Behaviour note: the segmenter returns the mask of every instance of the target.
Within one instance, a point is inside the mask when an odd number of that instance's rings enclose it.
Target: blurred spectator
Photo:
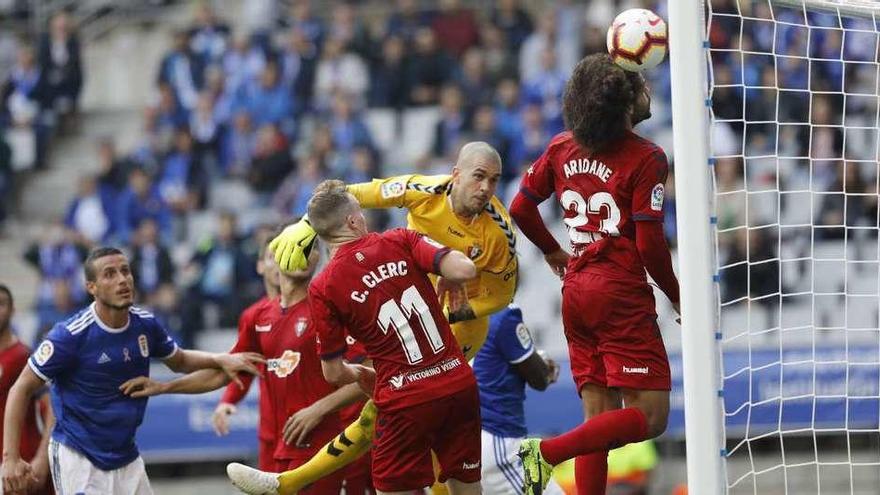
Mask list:
[[[256,126],[267,124],[277,124],[289,136],[293,135],[292,103],[290,90],[282,84],[277,63],[273,61],[266,64],[260,76],[259,80],[245,86],[241,90],[234,107],[237,111],[243,109],[247,111]]]
[[[115,204],[118,196],[127,184],[128,176],[130,165],[126,160],[119,159],[117,156],[115,143],[112,137],[104,137],[99,139],[97,143],[98,173],[97,178],[100,195],[111,205]]]
[[[155,116],[154,121],[156,132],[172,134],[173,130],[179,128],[188,124],[188,111],[180,106],[179,101],[172,86],[166,83],[160,83],[158,89],[158,101],[153,110]]]
[[[464,54],[460,68],[456,76],[456,83],[461,89],[468,113],[472,113],[477,106],[483,104],[490,103],[492,100],[494,89],[490,80],[485,71],[485,63],[483,53],[479,48],[471,48]]]
[[[172,236],[171,226],[171,212],[149,175],[139,168],[134,168],[129,175],[128,186],[121,195],[117,206],[118,218],[116,223],[118,240],[125,244],[129,243],[133,232],[142,222],[144,218],[152,218],[158,226],[160,238],[167,240]]]
[[[87,175],[80,178],[78,190],[68,207],[65,217],[65,225],[80,235],[85,243],[91,245],[103,243],[113,234],[113,221],[112,212],[114,207],[113,196],[100,194],[97,181],[95,177]]]
[[[207,1],[202,1],[195,6],[195,22],[188,32],[191,52],[201,60],[200,67],[220,61],[225,52],[230,32],[229,27],[217,18],[213,9]]]
[[[368,103],[373,107],[389,107],[400,110],[407,103],[407,99],[410,92],[409,82],[407,76],[407,61],[405,57],[406,51],[403,38],[396,36],[390,36],[383,41],[382,48],[382,56],[373,65],[371,69]]]
[[[478,29],[475,19],[474,13],[470,8],[462,7],[459,0],[439,0],[439,6],[440,10],[432,21],[432,27],[441,48],[454,57],[459,57],[469,48],[477,44],[478,38]]]
[[[402,38],[407,44],[413,41],[419,28],[429,27],[433,16],[431,11],[418,8],[416,0],[397,0],[395,9],[389,17],[386,28],[387,35],[389,36]]]
[[[558,29],[558,17],[556,12],[551,10],[543,13],[539,18],[537,30],[526,39],[521,48],[519,55],[519,62],[520,80],[525,81],[532,80],[543,67],[544,53],[548,50],[553,51],[556,57],[556,62],[559,67],[563,67],[566,75],[571,71],[580,59],[580,46],[576,39],[570,39],[562,37]]]
[[[144,218],[138,227],[133,239],[131,250],[131,267],[134,278],[139,299],[143,301],[151,301],[162,286],[173,283],[175,268],[168,250],[161,242],[158,235],[158,226],[152,218]]]
[[[359,19],[355,4],[348,2],[339,2],[333,6],[331,14],[331,20],[328,29],[328,38],[336,39],[342,42],[347,49],[365,58],[372,56],[373,43],[367,30],[363,24]]]
[[[51,94],[46,76],[37,65],[33,50],[29,45],[21,44],[18,50],[15,64],[10,72],[8,79],[4,81],[0,90],[0,126],[14,127],[32,130],[35,138],[34,165],[39,168],[45,165],[45,157],[51,130],[50,123],[52,119],[49,107],[51,103]]]
[[[343,153],[349,153],[356,147],[364,147],[373,148],[373,141],[369,129],[359,115],[355,113],[350,96],[339,91],[333,98],[332,112],[329,120],[329,124],[333,137],[334,148]],[[334,174],[344,174],[345,170],[333,170]]]
[[[61,115],[65,115],[77,109],[77,104],[83,81],[82,67],[79,41],[71,26],[71,19],[65,11],[58,11],[50,19],[48,32],[43,34],[40,39],[39,50],[39,65],[46,79],[53,109]]]
[[[837,162],[834,167],[835,178],[828,186],[821,189],[830,193],[819,196],[820,202],[816,209],[817,213],[814,225],[827,228],[815,228],[815,238],[826,239],[846,239],[847,230],[843,227],[861,227],[877,225],[877,205],[878,201],[873,181],[870,187],[860,173],[859,164],[854,162]]]
[[[213,107],[214,118],[218,123],[227,124],[231,118],[233,103],[234,105],[234,95],[227,89],[225,77],[221,66],[215,64],[207,67],[205,73],[205,87],[202,93],[208,95],[211,100]]]
[[[379,171],[376,168],[373,150],[364,146],[354,148],[352,155],[352,166],[342,177],[345,183],[356,183],[367,182],[380,175]]]
[[[185,344],[194,341],[194,332],[206,325],[226,327],[234,326],[242,304],[237,294],[253,269],[242,249],[237,234],[236,216],[230,213],[222,213],[218,221],[217,232],[215,236],[202,242],[190,263],[189,270],[196,272],[194,283],[189,289],[185,308],[184,323],[182,330]],[[214,322],[210,317],[205,320],[202,310],[205,305],[211,306],[218,316]]]
[[[515,52],[519,52],[520,47],[525,40],[531,33],[533,29],[533,24],[530,17],[520,5],[518,0],[499,0],[492,11],[491,16],[491,20],[492,24],[504,32],[511,50]]]
[[[0,238],[4,237],[5,233],[5,222],[7,215],[7,209],[10,202],[13,191],[12,151],[6,141],[2,132],[0,132]]]
[[[322,21],[314,16],[311,10],[311,0],[292,0],[289,12],[289,18],[287,22],[288,26],[302,33],[307,41],[314,46],[321,46],[324,38],[324,26]]]
[[[501,158],[502,170],[509,168],[510,160],[510,142],[504,134],[497,128],[497,122],[494,110],[491,105],[486,104],[480,106],[475,110],[472,121],[472,129],[469,136],[469,140],[487,142],[498,152]]]
[[[283,84],[292,91],[292,95],[295,115],[299,114],[310,109],[313,95],[318,59],[318,49],[304,34],[299,28],[291,28],[288,33],[285,45],[278,55],[281,68],[281,76]]]
[[[522,131],[522,103],[520,97],[520,90],[519,85],[515,79],[511,78],[505,78],[498,83],[495,90],[494,95],[496,99],[495,109],[497,124],[500,131],[509,139],[514,142],[519,138]]]
[[[225,90],[231,94],[237,94],[241,88],[256,80],[263,71],[267,62],[265,52],[258,46],[252,43],[249,35],[242,33],[238,33],[233,37],[231,49],[227,51],[222,60],[223,71],[226,76]]]
[[[231,129],[222,136],[221,151],[221,160],[224,173],[228,176],[245,176],[250,165],[251,157],[256,149],[256,137],[249,114],[245,111],[240,111],[234,115]]]
[[[156,179],[156,185],[161,198],[175,214],[181,215],[186,213],[202,204],[207,188],[206,179],[202,164],[193,153],[193,139],[187,128],[181,128],[176,132],[174,149],[164,161],[162,169]]]
[[[224,126],[218,118],[214,104],[214,100],[211,94],[207,92],[201,92],[196,107],[190,116],[189,127],[191,131],[193,142],[193,153],[198,161],[208,171],[218,171],[219,167],[220,143],[221,137],[224,133]]]
[[[282,179],[293,169],[294,165],[285,139],[274,126],[268,124],[258,129],[254,154],[248,174],[248,179],[252,188],[260,197],[261,204],[268,204],[272,193],[277,189]]]
[[[300,165],[296,171],[290,173],[284,180],[272,200],[273,208],[286,217],[297,217],[305,215],[307,211],[307,205],[314,189],[320,182],[327,178],[325,168],[320,159],[314,155],[310,155],[300,160]]]
[[[440,104],[441,116],[435,127],[434,140],[432,148],[434,156],[453,162],[460,142],[467,129],[467,118],[464,110],[461,91],[455,85],[448,85],[443,88],[440,98]]]
[[[438,49],[434,32],[427,28],[423,28],[416,31],[415,42],[415,50],[411,57],[408,67],[409,73],[410,103],[414,105],[432,105],[438,101],[440,87],[451,78],[451,69],[455,64],[447,55]]]
[[[522,114],[521,134],[511,139],[510,155],[509,159],[502,168],[502,182],[517,182],[522,173],[535,161],[539,158],[550,141],[553,135],[548,129],[544,122],[540,107],[535,104],[530,104],[523,107]]]
[[[567,74],[559,68],[555,51],[549,47],[542,50],[539,70],[532,72],[532,76],[524,82],[523,92],[527,101],[540,103],[544,121],[551,133],[555,134],[564,130],[564,123],[562,114],[561,99],[567,80]]]
[[[369,75],[366,65],[358,55],[345,51],[345,46],[342,40],[331,38],[325,42],[316,71],[314,95],[314,104],[317,110],[327,110],[331,103],[333,94],[338,91],[343,91],[353,96],[358,105],[363,104],[369,83]]]
[[[87,248],[78,243],[76,234],[65,226],[59,220],[44,230],[40,240],[30,245],[24,254],[24,259],[39,272],[40,279],[37,291],[36,308],[55,308],[56,292],[55,282],[64,282],[72,293],[71,297],[78,303],[85,300],[85,293],[81,265],[87,254]]]
[[[509,77],[518,77],[517,66],[517,58],[513,56],[512,52],[508,47],[507,41],[503,32],[497,27],[489,23],[484,23],[481,30],[482,46],[484,53],[485,70],[489,78],[494,81]]]
[[[37,335],[39,341],[57,323],[66,320],[79,310],[81,306],[81,301],[75,299],[72,288],[75,284],[82,285],[81,281],[73,282],[62,279],[56,279],[49,282],[49,286],[51,294],[51,300],[44,304],[39,304],[36,309],[37,317]]]
[[[180,30],[174,33],[173,43],[171,51],[163,57],[159,68],[158,82],[167,84],[173,91],[173,95],[183,108],[189,110],[195,106],[199,89],[202,85],[201,77],[203,74],[202,61],[191,52],[189,35],[186,31]]]

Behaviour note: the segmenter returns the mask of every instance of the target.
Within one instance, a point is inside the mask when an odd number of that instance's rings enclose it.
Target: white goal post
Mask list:
[[[682,347],[688,487],[691,494],[787,493],[877,493],[880,479],[880,431],[880,201],[880,0],[668,0],[677,229],[682,318]],[[732,26],[725,46],[715,46],[713,27]],[[856,435],[870,435],[870,457],[859,454]],[[744,34],[747,29],[763,33],[764,46]],[[844,439],[826,449],[824,440],[835,435]],[[825,452],[842,450],[836,457]]]

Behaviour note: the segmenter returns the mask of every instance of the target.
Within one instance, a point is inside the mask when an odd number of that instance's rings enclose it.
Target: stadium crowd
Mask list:
[[[500,191],[506,203],[518,188],[518,178],[562,126],[560,98],[569,71],[582,56],[605,49],[605,27],[626,2],[558,2],[540,12],[529,11],[518,0],[503,0],[491,5],[445,0],[430,9],[415,0],[399,0],[387,7],[343,1],[319,7],[308,1],[271,2],[270,13],[232,25],[206,2],[195,6],[191,24],[174,32],[172,45],[156,69],[155,94],[145,100],[141,141],[135,149],[119,150],[110,136],[97,141],[98,173],[82,178],[67,210],[28,251],[25,258],[42,274],[37,304],[42,331],[84,300],[77,267],[89,246],[110,242],[127,246],[135,258],[140,297],[166,317],[188,346],[200,328],[233,326],[238,313],[258,295],[260,282],[252,267],[256,245],[251,234],[260,226],[247,212],[266,212],[270,221],[301,215],[313,187],[326,177],[358,182],[399,172],[431,173],[448,167],[463,141],[483,139],[498,149],[505,163]],[[811,13],[807,30],[801,13],[777,9],[775,28],[766,2],[739,2],[746,21],[730,15],[737,7],[733,0],[713,0],[711,35],[716,125],[713,134],[718,200],[719,241],[724,301],[778,292],[778,260],[747,267],[742,261],[775,260],[781,253],[793,258],[809,249],[809,227],[753,229],[748,237],[743,226],[817,224],[817,240],[877,234],[846,232],[843,226],[877,225],[876,172],[870,131],[843,126],[876,126],[876,102],[865,96],[874,85],[873,42],[854,32],[843,39],[832,18]],[[67,15],[58,14],[37,46],[19,42],[17,60],[4,85],[1,126],[6,132],[25,121],[34,127],[39,149],[45,148],[43,123],[54,119],[16,117],[23,100],[46,116],[74,108],[82,79],[75,32]],[[427,152],[408,164],[384,143],[372,113],[392,114],[393,135],[400,136],[407,111],[436,108]],[[655,99],[654,117],[639,128],[671,151],[668,64],[648,74]],[[675,240],[675,193],[672,179],[668,181],[666,234],[672,246]],[[247,193],[222,212],[216,207],[230,182],[245,187]],[[796,265],[781,283],[789,288],[806,281],[807,268]],[[0,152],[0,193],[12,183],[8,155]],[[214,211],[213,229],[193,230],[190,217]],[[46,93],[28,93],[28,85],[66,75]],[[815,199],[814,219],[793,205],[809,196]],[[181,312],[181,299],[203,301],[206,310]],[[52,69],[62,57],[60,46],[68,46],[68,71]],[[378,228],[395,219],[381,213],[370,218]],[[664,2],[641,2],[665,16]],[[727,51],[742,46],[745,55]]]

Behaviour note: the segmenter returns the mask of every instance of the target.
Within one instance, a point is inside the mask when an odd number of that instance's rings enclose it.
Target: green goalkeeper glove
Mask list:
[[[275,238],[270,242],[269,247],[273,252],[280,269],[284,272],[302,271],[308,267],[308,259],[316,240],[317,235],[306,216],[298,222],[288,226]]]

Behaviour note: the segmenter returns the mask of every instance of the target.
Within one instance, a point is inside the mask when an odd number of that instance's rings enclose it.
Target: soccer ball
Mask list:
[[[663,19],[650,10],[642,9],[630,9],[619,14],[608,29],[606,42],[609,54],[614,62],[623,69],[636,72],[653,68],[662,62],[667,52],[667,27]]]

